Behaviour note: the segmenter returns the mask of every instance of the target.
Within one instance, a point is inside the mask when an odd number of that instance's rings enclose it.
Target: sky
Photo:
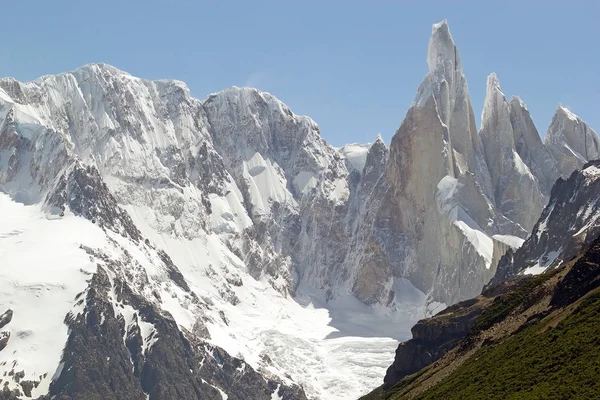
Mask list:
[[[599,132],[600,124],[600,1],[459,1],[344,1],[306,0],[254,1],[102,0],[91,1],[57,0],[20,0],[2,3],[0,75],[25,80],[71,70],[88,63],[105,62],[139,77],[151,79],[173,78],[187,82],[193,96],[202,99],[212,93],[231,86],[251,86],[271,93],[288,105],[297,114],[308,115],[319,124],[322,136],[335,146],[353,142],[372,142],[379,132],[388,143],[401,123],[416,94],[417,88],[427,72],[426,54],[432,23],[447,19],[461,58],[478,124],[483,105],[486,75],[496,71],[506,97],[518,95],[525,101],[542,137],[559,102],[569,108]]]

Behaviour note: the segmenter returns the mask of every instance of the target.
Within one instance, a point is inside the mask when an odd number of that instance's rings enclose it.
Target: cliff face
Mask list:
[[[534,176],[517,151],[516,147],[515,138],[518,134],[513,129],[513,120],[515,115],[501,90],[499,82],[495,74],[488,76],[486,97],[482,117],[481,137],[491,178],[494,202],[499,212],[527,232],[531,230],[545,203],[545,199],[540,188],[540,180]],[[526,203],[521,199],[529,199]],[[534,159],[533,155],[530,160]]]
[[[545,198],[538,181],[517,153],[510,108],[501,91],[495,75],[490,76],[481,132],[476,131],[468,89],[456,47],[446,23],[442,22],[433,26],[428,57],[429,72],[419,89],[416,98],[390,145],[390,153],[386,173],[387,190],[375,227],[399,239],[394,242],[395,252],[388,250],[389,243],[375,242],[387,254],[398,254],[397,258],[388,256],[389,269],[397,276],[407,276],[418,288],[447,303],[451,303],[474,296],[494,274],[496,263],[505,250],[524,239],[541,211]],[[520,143],[534,133],[523,119],[515,118]],[[525,208],[518,200],[524,196],[532,199]],[[532,165],[538,162],[537,154],[527,156]],[[528,147],[521,145],[520,150],[525,154]]]
[[[523,162],[539,183],[540,190],[545,198],[549,197],[551,189],[558,178],[559,174],[555,160],[550,152],[543,143],[524,102],[519,97],[514,97],[509,101],[511,123],[514,136],[515,151]]]

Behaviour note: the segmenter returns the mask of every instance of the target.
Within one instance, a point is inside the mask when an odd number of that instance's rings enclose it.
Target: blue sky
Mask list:
[[[106,62],[142,78],[174,78],[186,81],[195,97],[205,98],[208,94],[230,86],[253,86],[272,93],[290,106],[295,113],[309,115],[321,126],[321,135],[334,144],[372,141],[379,131],[388,142],[401,122],[427,70],[426,53],[432,23],[447,19],[459,51],[469,86],[475,114],[479,120],[483,103],[486,75],[496,71],[506,96],[520,95],[527,104],[539,131],[543,136],[559,101],[600,131],[600,6],[597,1],[314,1],[129,1],[20,0],[2,3],[0,76],[12,76],[20,80],[31,80],[41,75],[63,72],[91,62]]]

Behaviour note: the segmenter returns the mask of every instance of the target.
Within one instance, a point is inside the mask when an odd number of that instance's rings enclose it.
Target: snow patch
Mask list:
[[[534,265],[525,269],[522,273],[524,275],[537,275],[542,273],[546,271],[549,266],[554,263],[563,250],[561,249],[549,252],[538,259],[538,262]]]
[[[439,181],[437,185],[436,201],[438,209],[440,213],[448,215],[456,205],[454,197],[458,190],[460,186],[460,184],[456,178],[447,175]]]
[[[547,214],[546,218],[542,221],[540,222],[537,228],[536,235],[538,239],[541,238],[541,234],[547,230],[547,225],[554,209],[555,204],[553,202],[550,209]]]
[[[519,174],[528,176],[533,180],[535,180],[535,178],[531,172],[529,168],[523,161],[520,156],[517,152],[513,150],[513,156],[516,170],[520,173]]]
[[[366,162],[368,152],[371,145],[369,144],[361,144],[353,143],[344,145],[339,151],[346,161],[350,168],[355,170],[359,172],[362,172]]]
[[[293,182],[295,189],[303,195],[309,192],[318,185],[318,178],[312,172],[306,171],[300,171],[295,177]]]
[[[436,194],[436,202],[439,212],[443,214],[448,215],[450,222],[460,230],[475,249],[484,259],[487,268],[490,269],[493,256],[493,241],[465,211],[457,203],[454,197],[460,187],[460,183],[457,179],[447,175],[438,182]]]
[[[217,233],[226,233],[241,234],[244,230],[252,225],[252,221],[248,216],[243,205],[243,198],[237,187],[233,187],[225,196],[220,196],[211,192],[209,196],[212,211],[211,218],[213,231]]]
[[[492,238],[509,246],[515,250],[521,247],[523,244],[525,240],[516,236],[510,235],[493,235]]]
[[[583,163],[587,163],[588,160],[582,155],[571,147],[565,142],[563,141],[562,145],[574,156],[578,159]]]
[[[265,160],[260,153],[256,152],[247,160],[243,162],[243,171],[242,176],[248,183],[249,188],[250,200],[253,206],[252,211],[253,215],[265,215],[270,213],[270,204],[273,202],[287,203],[297,208],[297,203],[286,188],[287,184],[285,177],[279,172],[274,164],[269,159]]]
[[[560,110],[562,110],[565,116],[569,119],[573,121],[578,121],[578,116],[572,112],[567,108],[561,105],[559,105]]]
[[[489,269],[491,265],[493,254],[493,240],[479,228],[471,226],[461,219],[454,222],[454,223],[463,233],[468,241],[473,245],[475,249],[485,260],[486,269]]]
[[[596,178],[600,177],[600,168],[594,165],[590,165],[592,166],[589,166],[582,171],[584,175],[585,176],[589,178]]]

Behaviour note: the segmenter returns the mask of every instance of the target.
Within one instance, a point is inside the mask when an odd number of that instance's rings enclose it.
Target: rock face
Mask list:
[[[554,159],[549,151],[544,145],[534,124],[527,108],[523,101],[518,97],[514,97],[509,101],[511,123],[514,136],[515,149],[520,158],[529,170],[538,181],[540,190],[545,198],[549,197],[551,188],[559,177],[559,173]]]
[[[228,398],[241,400],[250,397],[258,399],[271,399],[274,393],[282,399],[307,399],[299,387],[289,388],[274,380],[266,379],[243,361],[232,357],[221,349],[210,345],[198,339],[191,341],[179,330],[175,321],[168,316],[162,314],[154,305],[138,295],[124,282],[111,277],[116,271],[108,271],[101,267],[92,279],[85,298],[80,299],[85,303],[81,314],[67,316],[66,322],[71,331],[63,356],[61,372],[53,381],[50,387],[50,396],[59,399],[166,399],[222,399],[223,388],[227,389]],[[115,315],[112,296],[116,296],[119,307]],[[120,312],[129,308],[135,310],[131,316]],[[108,262],[107,268],[120,268],[116,263]],[[151,327],[150,336],[146,330]]]
[[[318,127],[310,118],[298,116],[272,95],[247,88],[231,88],[209,96],[204,102],[193,98],[182,81],[144,81],[105,64],[90,64],[71,72],[23,83],[10,79],[1,80],[2,120],[0,181],[6,192],[30,205],[43,200],[59,182],[76,161],[96,169],[116,202],[131,213],[140,233],[146,237],[158,235],[194,240],[214,233],[228,250],[241,257],[253,277],[267,279],[282,293],[293,294],[302,283],[312,286],[330,298],[351,293],[367,304],[393,304],[395,280],[405,277],[438,300],[450,303],[475,295],[495,271],[495,234],[525,238],[538,217],[557,173],[556,162],[562,155],[544,148],[524,104],[517,99],[507,103],[494,74],[489,78],[481,132],[477,132],[467,85],[455,43],[445,21],[433,26],[427,57],[429,71],[389,150],[379,138],[372,149],[355,145],[338,151],[321,139]],[[562,141],[581,154],[580,142],[598,143],[594,133],[582,121],[559,116],[558,112],[547,137],[547,144]],[[523,196],[531,200],[526,208],[515,206]],[[567,161],[561,172],[578,166]],[[594,157],[592,149],[585,156]]]
[[[0,317],[0,329],[4,328],[7,325],[11,322],[13,314],[13,310],[9,309],[3,313]],[[2,351],[7,345],[10,338],[10,332],[4,331],[0,331],[0,351]]]
[[[527,126],[518,133],[514,132],[512,120],[521,110],[517,109],[513,114],[510,106],[501,90],[496,74],[492,74],[488,76],[486,96],[482,117],[481,137],[491,178],[494,203],[499,212],[528,233],[531,229],[545,204],[545,200],[541,191],[539,182],[516,150],[515,140],[519,135],[524,143],[532,135]],[[528,199],[527,204],[524,204],[523,199]]]
[[[600,158],[600,140],[595,132],[584,122],[580,118],[564,107],[559,105],[554,115],[545,137],[545,142],[546,146],[556,161],[560,176],[564,179],[568,178],[573,171],[577,169],[581,169],[586,162]]]
[[[599,199],[600,187],[600,161],[593,161],[584,165],[582,170],[573,172],[567,180],[559,179],[552,190],[550,201],[542,213],[531,234],[520,248],[515,252],[509,251],[499,263],[497,272],[490,284],[507,280],[521,274],[537,274],[554,268],[564,262],[570,260],[600,235],[600,203]]]
[[[391,143],[386,172],[386,191],[375,222],[373,240],[368,247],[380,254],[377,270],[369,269],[382,288],[389,273],[396,277],[408,277],[419,289],[448,304],[476,295],[494,274],[498,261],[507,250],[515,250],[527,238],[549,198],[552,186],[561,173],[569,174],[583,165],[572,161],[570,154],[557,152],[553,143],[560,143],[563,149],[573,144],[579,153],[589,147],[586,157],[595,157],[598,138],[582,121],[562,107],[558,110],[571,118],[556,117],[543,144],[523,101],[517,97],[507,102],[495,73],[489,76],[480,132],[476,131],[468,90],[457,50],[445,21],[433,26],[427,59],[429,72],[418,90],[417,96]],[[392,278],[387,278],[387,287],[391,287]]]
[[[383,389],[388,390],[405,377],[416,372],[438,360],[467,335],[477,317],[481,314],[488,299],[473,299],[458,303],[442,311],[432,318],[419,321],[412,329],[413,339],[400,343],[396,352],[394,362],[388,369],[384,381]]]
[[[489,90],[485,118],[486,127],[494,137],[484,142],[476,130],[468,89],[456,47],[446,21],[433,26],[427,59],[430,71],[419,88],[417,96],[398,131],[392,140],[386,174],[387,191],[376,221],[375,245],[383,249],[383,253],[396,256],[387,258],[388,267],[384,264],[379,268],[391,270],[397,276],[407,276],[420,289],[447,303],[452,303],[475,295],[491,277],[495,270],[494,257],[494,235],[526,236],[526,230],[519,224],[537,209],[525,210],[520,216],[504,196],[516,199],[524,192],[530,193],[539,189],[534,179],[522,178],[527,187],[517,180],[511,194],[498,177],[505,173],[502,156],[508,149],[511,160],[515,160],[513,135],[508,107],[502,108],[502,115],[499,119],[496,98],[501,92],[493,86]],[[508,142],[504,149],[491,144],[499,139]],[[497,126],[499,120],[506,130],[501,132]],[[391,249],[389,236],[396,238]],[[540,210],[543,197],[540,193],[538,204]],[[501,169],[492,173],[492,168]],[[487,154],[485,144],[489,144]]]

